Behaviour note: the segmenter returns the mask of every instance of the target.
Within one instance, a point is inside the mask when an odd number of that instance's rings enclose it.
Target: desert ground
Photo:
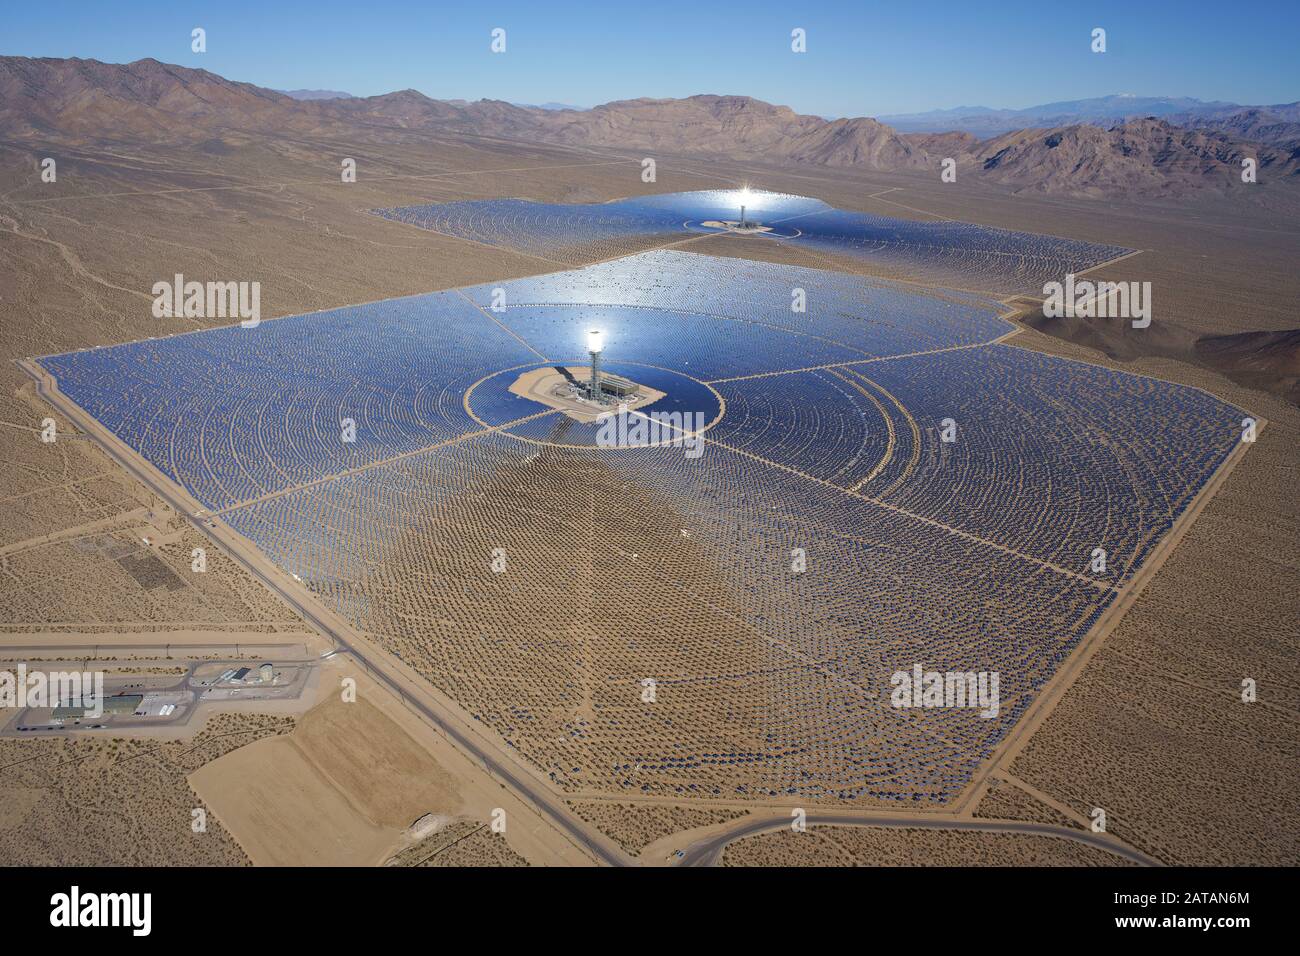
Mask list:
[[[1295,326],[1296,203],[1285,193],[1126,203],[1013,196],[993,185],[944,184],[919,173],[865,173],[659,156],[657,183],[640,182],[640,157],[608,149],[535,146],[495,139],[394,132],[370,141],[231,133],[197,144],[0,142],[0,455],[6,507],[0,513],[0,641],[94,643],[100,635],[143,634],[154,645],[201,630],[229,641],[298,641],[314,627],[214,544],[205,575],[189,571],[189,553],[205,541],[193,528],[173,529],[171,542],[143,546],[160,502],[40,398],[17,360],[200,328],[220,321],[152,318],[150,288],[161,277],[241,276],[262,281],[264,318],[554,271],[557,263],[432,234],[370,215],[372,208],[493,196],[590,203],[636,194],[751,185],[818,197],[838,207],[906,218],[956,219],[1122,245],[1142,252],[1099,271],[1100,278],[1151,280],[1157,296],[1151,329],[1088,330],[1044,320],[1036,302],[1023,300],[1012,345],[1201,387],[1268,420],[1259,440],[1228,476],[1122,618],[992,764],[950,814],[952,821],[1028,821],[1086,831],[1094,808],[1105,808],[1109,840],[1161,863],[1296,863],[1300,661],[1297,646],[1300,507],[1293,489],[1300,435],[1294,368],[1239,360],[1237,335],[1284,335]],[[113,773],[141,742],[2,740],[4,818],[0,862],[149,861],[415,864],[576,863],[594,858],[361,673],[361,704],[324,703],[296,721],[243,714],[218,716],[191,743],[135,760],[149,775]],[[723,850],[723,863],[1114,863],[1113,854],[1056,837],[821,825],[807,831],[747,836]],[[566,794],[573,817],[622,859],[670,854],[676,833],[725,832],[744,821],[749,808],[665,797],[643,804],[606,793]],[[864,264],[729,234],[678,244],[680,250],[866,273]],[[457,818],[409,852],[401,833],[425,812]],[[214,838],[194,850],[189,809],[208,806]],[[91,809],[81,809],[82,766],[104,765]],[[112,807],[123,792],[143,802],[151,790],[166,794],[137,815]],[[59,156],[58,183],[40,183],[37,163],[47,153]],[[484,829],[497,805],[515,822],[501,838]],[[1246,706],[1238,697],[1243,677],[1258,681],[1259,701]],[[357,159],[357,183],[338,181],[342,156]],[[383,797],[359,772],[396,781]],[[57,422],[58,441],[40,442],[45,417]],[[363,755],[381,725],[389,747]],[[617,245],[591,254],[604,259],[638,250]],[[291,811],[300,799],[320,809],[309,819]],[[42,835],[33,845],[13,838],[17,828]]]
[[[545,831],[524,832],[530,821],[521,813],[512,829],[513,804],[506,810],[504,834],[492,829],[492,816],[501,800],[457,754],[404,711],[394,712],[392,698],[360,673],[346,669],[331,677],[331,690],[296,722],[291,732],[228,752],[191,773],[188,782],[255,865],[300,866],[449,865],[447,860],[463,860],[466,866],[516,860],[527,866],[528,858],[513,849],[514,843],[539,862],[554,862],[565,853]],[[347,676],[360,681],[356,700],[346,701],[336,690]],[[414,824],[431,816],[428,832]]]
[[[1116,866],[1131,865],[1100,850],[1091,849],[1057,839],[1014,834],[965,833],[949,835],[917,830],[890,831],[856,827],[814,829],[800,835],[791,831],[742,839],[725,848],[721,866],[999,866],[1022,865],[1045,866]]]
[[[209,809],[187,784],[186,774],[253,741],[289,732],[292,718],[226,714],[216,716],[190,740],[158,742],[144,739],[66,738],[43,740],[0,740],[4,772],[4,809],[0,831],[0,852],[7,865],[118,866],[147,865],[246,866],[250,861],[240,846],[218,822],[205,819],[203,831],[196,831],[194,812]]]

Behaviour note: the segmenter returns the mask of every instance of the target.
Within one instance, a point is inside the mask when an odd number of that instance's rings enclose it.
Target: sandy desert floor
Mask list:
[[[874,830],[866,827],[814,828],[803,834],[789,831],[746,838],[727,846],[720,864],[726,866],[940,866],[944,867],[1029,865],[1034,866],[1124,866],[1127,862],[1102,851],[1053,838],[1013,834],[968,833],[942,834],[919,830]]]

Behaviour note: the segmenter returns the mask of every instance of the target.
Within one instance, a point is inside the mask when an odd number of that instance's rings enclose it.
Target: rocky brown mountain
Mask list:
[[[147,59],[121,65],[81,59],[0,57],[0,135],[24,138],[90,138],[116,140],[204,140],[232,132],[292,132],[379,137],[407,131],[434,131],[569,145],[875,170],[933,170],[937,176],[943,159],[954,158],[964,173],[1021,191],[1094,197],[1175,195],[1206,188],[1231,189],[1240,183],[1241,159],[1256,158],[1260,181],[1296,182],[1300,160],[1283,116],[1231,113],[1217,120],[1223,129],[1186,129],[1155,118],[1129,121],[1109,129],[1089,124],[1018,130],[982,142],[968,132],[902,134],[870,117],[827,120],[744,96],[697,95],[680,99],[638,99],[612,102],[586,110],[523,107],[492,99],[473,102],[437,100],[410,89],[377,96],[304,100],[198,70]]]
[[[1212,130],[1237,138],[1293,149],[1300,145],[1300,104],[1289,104],[1281,107],[1243,109],[1220,116],[1206,117],[1181,115],[1169,117],[1170,122],[1187,127]]]
[[[1156,118],[1133,120],[1110,129],[1089,125],[1076,125],[1047,130],[1021,130],[984,142],[974,157],[982,176],[1025,191],[1093,196],[1138,195],[1148,196],[1179,195],[1203,187],[1227,189],[1240,184],[1244,158],[1256,159],[1259,180],[1294,181],[1300,168],[1297,155],[1290,151],[1246,142],[1212,130],[1185,129]]]
[[[280,93],[250,84],[231,81],[211,73],[145,59],[128,64],[108,64],[89,59],[0,57],[0,130],[9,135],[41,133],[121,139],[146,136],[162,139],[182,139],[221,127],[269,129],[306,104]]]

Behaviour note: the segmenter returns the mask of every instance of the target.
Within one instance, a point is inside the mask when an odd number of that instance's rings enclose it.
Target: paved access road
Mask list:
[[[1157,862],[1105,835],[1053,825],[1024,822],[1005,822],[923,817],[918,815],[893,817],[820,815],[808,813],[806,821],[809,826],[852,826],[1018,833],[1067,839],[1110,852],[1143,866],[1159,865]],[[789,817],[768,817],[743,822],[732,830],[706,838],[690,845],[675,865],[682,866],[711,866],[717,864],[726,845],[736,840],[759,833],[780,831],[792,825]]]

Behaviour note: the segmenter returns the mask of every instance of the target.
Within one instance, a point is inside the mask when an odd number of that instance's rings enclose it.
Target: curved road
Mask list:
[[[851,826],[1019,833],[1070,840],[1110,852],[1142,866],[1157,866],[1161,864],[1140,853],[1099,834],[1046,824],[905,817],[856,817],[809,814],[806,819],[809,826]],[[748,821],[735,829],[692,843],[677,862],[679,866],[715,866],[724,848],[736,840],[759,833],[780,831],[791,825],[789,818],[774,817]]]

